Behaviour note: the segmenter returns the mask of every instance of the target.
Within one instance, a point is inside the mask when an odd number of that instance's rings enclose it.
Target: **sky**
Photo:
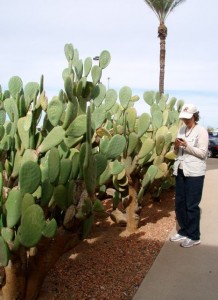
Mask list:
[[[138,94],[141,98],[136,107],[140,113],[148,109],[142,98],[144,91],[149,90],[157,91],[159,83],[159,39],[157,35],[159,20],[151,9],[147,6],[143,0],[47,0],[18,0],[14,1],[0,0],[1,15],[0,22],[0,84],[4,91],[7,87],[10,77],[17,75],[23,80],[24,85],[30,81],[39,81],[42,74],[44,75],[45,89],[49,98],[58,94],[63,87],[62,71],[67,67],[67,62],[64,52],[64,45],[70,43],[78,50],[81,59],[97,56],[104,50],[108,50],[111,55],[110,65],[103,71],[102,82],[109,88],[119,89],[125,86],[131,87],[134,94]],[[166,41],[165,93],[183,100],[187,103],[194,103],[199,109],[201,118],[199,123],[206,127],[218,128],[218,41],[217,37],[218,25],[217,13],[218,9],[218,0],[210,0],[209,4],[202,0],[186,0],[168,15],[165,23],[168,29],[168,35]]]

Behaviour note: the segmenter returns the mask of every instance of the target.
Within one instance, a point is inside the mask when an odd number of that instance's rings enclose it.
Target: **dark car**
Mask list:
[[[208,152],[208,157],[214,157],[218,155],[218,138],[213,138],[215,139],[209,139]]]

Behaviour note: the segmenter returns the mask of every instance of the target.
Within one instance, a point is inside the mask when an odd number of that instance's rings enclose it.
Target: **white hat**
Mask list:
[[[187,104],[183,105],[182,109],[179,115],[179,118],[182,119],[191,119],[194,113],[198,112],[198,111],[197,107],[192,104]]]

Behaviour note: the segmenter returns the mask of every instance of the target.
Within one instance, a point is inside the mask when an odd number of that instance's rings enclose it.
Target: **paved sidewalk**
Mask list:
[[[201,204],[202,211],[201,222],[201,244],[190,248],[184,248],[180,247],[180,242],[171,242],[167,240],[164,245],[150,270],[144,279],[133,299],[134,300],[218,300],[218,169],[213,169],[206,172],[204,188]],[[177,230],[174,227],[172,234]]]

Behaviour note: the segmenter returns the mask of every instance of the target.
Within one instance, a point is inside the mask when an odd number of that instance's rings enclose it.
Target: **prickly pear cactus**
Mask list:
[[[9,80],[8,89],[4,93],[0,88],[0,265],[7,267],[9,260],[17,259],[21,260],[20,253],[26,253],[27,269],[42,265],[53,267],[52,263],[58,256],[52,256],[50,264],[42,261],[52,247],[60,247],[59,256],[82,238],[87,237],[96,216],[100,214],[105,216],[104,208],[97,196],[109,188],[113,188],[113,207],[114,213],[121,201],[124,209],[122,220],[126,220],[128,230],[136,229],[138,225],[140,207],[146,193],[160,194],[162,190],[173,184],[170,174],[171,166],[174,158],[171,148],[179,126],[178,115],[184,101],[173,98],[168,101],[168,96],[152,92],[145,92],[143,98],[151,113],[144,111],[139,116],[134,106],[139,97],[133,94],[130,87],[124,86],[118,91],[106,88],[102,82],[102,74],[112,58],[106,49],[99,54],[99,65],[93,64],[90,56],[83,61],[79,57],[79,52],[70,44],[66,44],[64,50],[68,64],[62,75],[64,88],[49,101],[44,88],[44,77],[40,77],[40,83],[28,82],[25,86],[21,78],[14,76]],[[33,259],[28,255],[33,249],[37,249],[37,254]],[[112,213],[111,218],[119,223],[119,217]],[[12,299],[19,296],[13,294]],[[32,298],[26,294],[27,299]],[[38,258],[41,262],[37,263]]]

